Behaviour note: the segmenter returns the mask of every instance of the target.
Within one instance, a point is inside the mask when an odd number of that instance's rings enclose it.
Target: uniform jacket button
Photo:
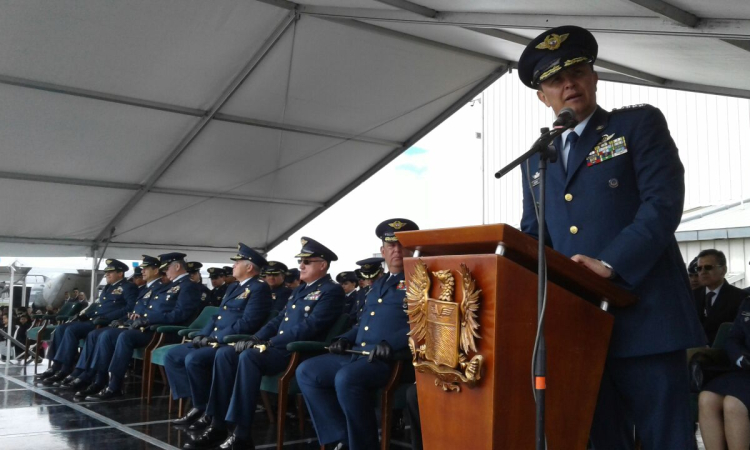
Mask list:
[[[571,226],[570,229],[570,233],[575,235],[576,234],[578,233],[578,227],[576,226]]]
[[[564,199],[569,202],[573,200],[573,198],[572,194],[568,193],[564,195]]]

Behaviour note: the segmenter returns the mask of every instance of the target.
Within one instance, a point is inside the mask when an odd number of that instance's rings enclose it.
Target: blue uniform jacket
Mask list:
[[[551,247],[567,256],[581,254],[602,260],[612,265],[618,276],[616,282],[636,294],[639,300],[632,307],[609,310],[616,317],[608,354],[617,357],[640,356],[674,351],[704,345],[705,339],[694,309],[685,267],[674,234],[682,216],[684,196],[684,169],[662,113],[652,106],[644,105],[608,112],[600,108],[596,110],[569,156],[567,173],[560,161],[549,165],[547,180],[547,229]],[[537,236],[537,222],[529,189],[529,180],[522,164],[524,203],[521,231]],[[529,162],[532,181],[538,170],[538,156],[534,156]],[[562,143],[559,137],[555,143],[559,153]],[[539,199],[539,188],[536,184],[534,193]]]
[[[230,284],[221,303],[219,313],[211,317],[212,321],[206,324],[199,334],[203,336],[215,337],[221,343],[225,335],[234,334],[253,334],[262,326],[271,309],[271,294],[269,286],[256,276],[248,280],[242,287],[238,281]]]
[[[148,311],[149,301],[151,297],[155,295],[162,289],[163,285],[162,281],[158,279],[153,282],[153,284],[148,288],[146,284],[139,288],[139,294],[134,308],[133,313],[142,316]]]
[[[742,304],[740,308],[737,316],[733,324],[727,343],[727,351],[730,361],[734,365],[741,356],[750,354],[750,299],[746,299]]]
[[[194,318],[201,304],[201,290],[199,285],[191,281],[187,275],[164,286],[148,300],[147,312],[143,313],[143,318],[147,319],[150,324],[182,324]]]
[[[272,310],[280,311],[284,308],[288,301],[293,291],[293,290],[283,285],[271,289],[272,301]]]
[[[209,301],[209,306],[220,306],[221,303],[226,293],[228,285],[225,283],[211,290],[208,301]]]
[[[138,294],[138,287],[134,284],[123,279],[113,284],[105,286],[100,295],[99,301],[94,304],[86,311],[86,315],[93,319],[102,318],[108,320],[122,319],[126,317],[128,312],[133,311]]]
[[[270,321],[257,333],[257,337],[264,340],[270,340],[273,347],[284,348],[289,342],[308,340],[321,340],[325,339],[327,332],[341,314],[345,296],[342,287],[334,282],[328,274],[309,285],[302,283],[295,289],[285,307],[278,316]]]
[[[359,322],[352,329],[340,336],[354,343],[354,349],[364,351],[370,351],[382,341],[387,341],[395,352],[408,346],[408,335],[409,329],[408,320],[404,306],[406,291],[406,286],[404,280],[404,272],[389,277],[387,275],[377,280],[368,293],[363,313]]]
[[[348,312],[350,320],[350,323],[358,323],[364,310],[367,294],[371,291],[372,286],[368,286],[359,289],[356,293],[356,296]]]

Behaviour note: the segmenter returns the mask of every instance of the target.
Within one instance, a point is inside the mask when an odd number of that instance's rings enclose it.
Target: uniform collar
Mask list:
[[[147,288],[151,288],[153,284],[160,280],[157,278],[149,282],[144,286]]]
[[[180,275],[172,281],[172,283],[176,283],[177,282],[186,276],[190,275],[186,273]]]
[[[591,114],[582,121],[577,124],[573,129],[569,129],[564,132],[561,136],[563,145],[565,145],[568,137],[571,132],[575,131],[578,136],[580,137],[584,131],[591,118],[594,114],[598,108],[598,105]]]

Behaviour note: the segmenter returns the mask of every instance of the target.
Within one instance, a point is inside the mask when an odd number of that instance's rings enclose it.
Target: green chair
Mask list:
[[[349,318],[347,314],[342,314],[329,330],[324,341],[301,341],[289,343],[286,348],[293,353],[289,363],[284,372],[271,376],[264,376],[261,381],[261,398],[272,422],[273,416],[270,412],[270,402],[267,397],[267,393],[278,393],[278,404],[276,421],[277,425],[277,450],[283,450],[284,431],[287,407],[287,401],[290,394],[302,394],[294,376],[297,368],[304,359],[325,353],[326,348],[335,337],[344,333],[347,329]],[[298,397],[298,407],[301,431],[304,431],[304,412],[306,408],[303,400]],[[230,335],[225,337],[224,342],[230,343],[249,338],[249,335]]]

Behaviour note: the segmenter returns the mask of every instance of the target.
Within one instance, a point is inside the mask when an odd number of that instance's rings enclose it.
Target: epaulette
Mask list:
[[[641,109],[651,108],[655,108],[652,105],[648,104],[634,104],[636,105],[632,105],[624,106],[619,108],[615,108],[611,111],[612,113],[616,112],[629,111]]]

